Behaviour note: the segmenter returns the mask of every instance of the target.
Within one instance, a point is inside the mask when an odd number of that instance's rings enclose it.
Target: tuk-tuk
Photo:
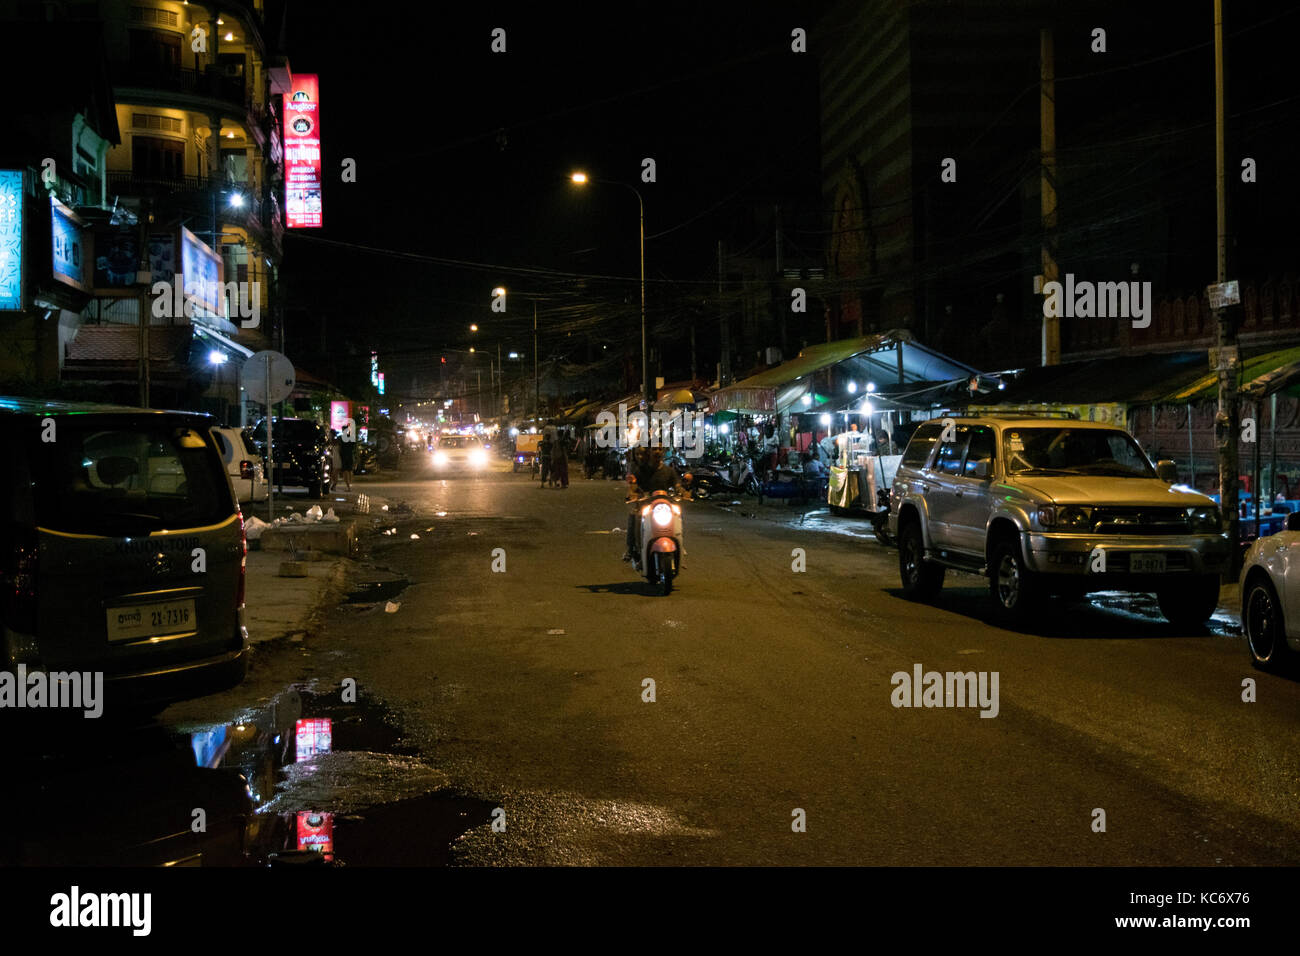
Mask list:
[[[889,510],[889,489],[902,455],[881,455],[873,447],[872,435],[854,431],[835,436],[836,460],[829,470],[827,500],[833,514],[864,514],[870,518],[877,538],[883,543],[889,544],[887,525]]]
[[[513,464],[513,471],[517,473],[522,470],[536,471],[539,465],[538,458],[540,442],[543,436],[538,433],[521,433],[515,437],[515,448]]]

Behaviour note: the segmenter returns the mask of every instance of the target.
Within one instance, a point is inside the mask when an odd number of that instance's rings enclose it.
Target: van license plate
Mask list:
[[[1130,559],[1130,573],[1164,573],[1166,569],[1166,557],[1162,554],[1131,554]]]
[[[193,599],[163,603],[113,608],[107,610],[107,635],[110,643],[189,632],[197,629],[195,608]]]

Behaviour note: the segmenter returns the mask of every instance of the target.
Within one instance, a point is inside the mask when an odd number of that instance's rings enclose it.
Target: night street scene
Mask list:
[[[501,888],[499,868],[558,868],[595,894],[668,889],[629,868],[679,868],[691,898],[725,886],[874,888],[876,915],[931,921],[953,895],[1012,935],[1028,919],[1010,901],[1108,938],[1168,927],[1234,941],[1290,922],[1273,881],[1300,864],[1300,511],[1300,127],[1299,6],[1260,0],[861,0],[789,4],[390,4],[383,8],[292,0],[0,0],[5,125],[0,142],[0,481],[3,493],[0,847],[8,922],[39,932],[112,926],[104,936],[168,936],[197,896],[297,888],[342,913],[339,886],[384,897],[393,926],[424,924],[424,885]],[[221,882],[187,883],[154,867],[214,867]]]

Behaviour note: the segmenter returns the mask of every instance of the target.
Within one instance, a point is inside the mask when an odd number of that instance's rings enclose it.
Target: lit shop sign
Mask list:
[[[342,434],[350,417],[351,407],[351,403],[347,401],[332,401],[330,408],[330,428]]]
[[[378,358],[376,352],[371,352],[371,381],[372,385],[378,385]]]
[[[295,725],[296,737],[295,763],[316,755],[330,753],[332,748],[332,718],[307,718],[297,720]]]
[[[221,258],[205,243],[187,229],[181,226],[181,271],[184,277],[184,291],[186,296],[193,298],[196,314],[219,317],[223,315],[223,264]]]
[[[52,257],[53,278],[82,291],[89,292],[91,288],[86,276],[87,258],[85,247],[83,222],[66,206],[51,195]]]
[[[377,386],[379,395],[385,395],[385,373],[379,373]]]
[[[300,811],[297,815],[297,849],[322,853],[328,860],[333,856],[333,814],[328,812]]]
[[[284,116],[284,151],[286,227],[322,227],[322,185],[321,144],[319,126],[318,75],[303,75],[293,76],[290,92],[283,94]]]
[[[0,310],[21,310],[23,306],[22,287],[23,265],[23,172],[16,170],[0,170]]]

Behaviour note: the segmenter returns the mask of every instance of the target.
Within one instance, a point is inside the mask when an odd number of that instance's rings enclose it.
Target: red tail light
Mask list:
[[[0,576],[2,589],[4,623],[9,629],[26,634],[34,634],[36,629],[37,592],[39,543],[37,534],[34,530],[15,526],[11,528],[8,537],[8,554],[3,556],[4,566]]]
[[[245,604],[246,557],[248,550],[243,516],[240,512],[239,519],[241,538],[241,560],[237,591],[236,608],[243,608]]]
[[[254,477],[253,470],[253,465],[251,461],[247,460],[241,460],[240,465],[240,478],[246,480],[250,480]]]

